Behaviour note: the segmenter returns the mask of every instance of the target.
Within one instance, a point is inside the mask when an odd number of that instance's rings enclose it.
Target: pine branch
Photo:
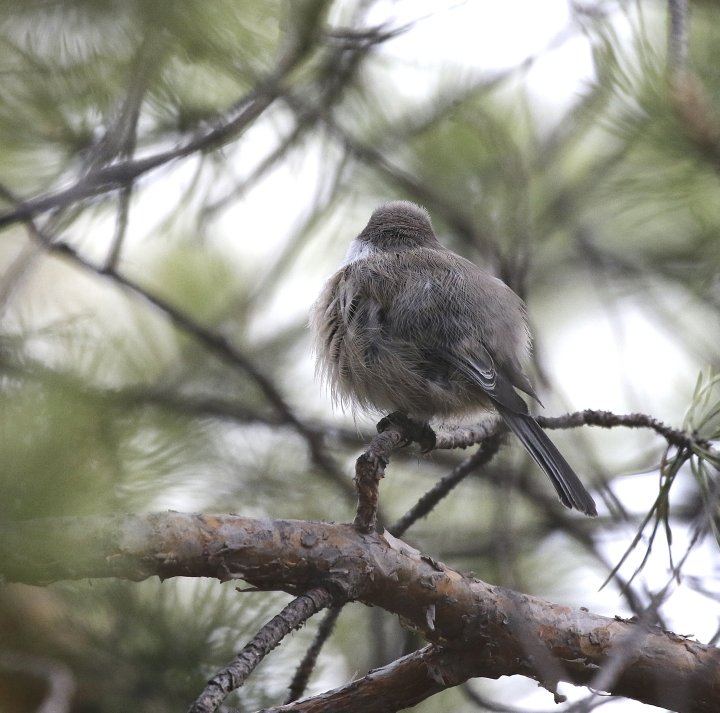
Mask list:
[[[621,415],[607,411],[586,409],[578,412],[569,413],[559,417],[538,417],[537,421],[544,428],[552,429],[577,427],[583,425],[589,425],[610,428],[621,426],[631,428],[649,428],[665,439],[668,445],[693,450],[698,447],[711,453],[720,456],[712,447],[711,442],[696,435],[669,426],[649,415],[640,413],[636,413]]]
[[[313,643],[308,649],[297,669],[290,685],[286,703],[290,703],[300,698],[306,689],[310,676],[315,666],[319,654],[332,632],[344,605],[334,605],[329,608],[318,629]]]
[[[243,579],[261,589],[281,589],[295,594],[318,586],[398,615],[404,623],[433,644],[345,687],[281,710],[343,710],[341,704],[352,694],[353,710],[398,710],[475,676],[523,675],[537,680],[553,691],[558,679],[586,686],[611,662],[621,656],[625,662],[609,684],[609,692],[684,713],[708,713],[720,709],[720,651],[658,628],[552,604],[541,599],[484,583],[455,571],[400,542],[375,533],[362,534],[350,525],[168,512],[159,514],[62,518],[0,524],[0,559],[4,580],[40,584],[65,579],[112,577],[140,580],[152,576],[207,576],[222,579]],[[390,699],[394,707],[382,707]]]
[[[671,76],[680,77],[687,69],[688,53],[688,23],[689,5],[688,0],[668,0],[669,19],[668,24],[668,38],[667,61],[668,71]]]
[[[188,713],[213,713],[217,710],[229,693],[240,688],[267,654],[278,645],[292,631],[298,629],[314,614],[333,603],[333,595],[323,587],[317,587],[304,593],[296,598],[262,628],[227,667],[213,676],[202,693],[191,707]]]
[[[84,256],[71,245],[48,234],[37,226],[33,219],[25,219],[31,235],[39,245],[49,253],[62,256],[78,267],[99,277],[113,282],[119,287],[137,296],[161,312],[178,328],[189,334],[219,358],[233,367],[241,369],[253,380],[282,421],[291,426],[305,439],[313,462],[326,474],[338,480],[338,468],[324,447],[321,435],[308,426],[296,415],[270,378],[228,340],[225,336],[194,320],[186,313],[109,265],[99,266]]]
[[[428,491],[423,495],[413,507],[409,510],[395,523],[388,528],[394,536],[401,537],[413,524],[433,510],[436,505],[457,485],[476,469],[490,462],[501,446],[505,435],[503,430],[498,432],[484,440],[478,450],[472,455],[464,460],[443,477]]]
[[[176,160],[221,146],[234,139],[271,106],[284,92],[284,80],[302,61],[314,46],[327,0],[307,0],[297,14],[298,22],[290,23],[285,49],[271,72],[257,82],[253,89],[229,107],[225,115],[217,117],[210,127],[201,129],[174,148],[158,152],[140,159],[130,159],[107,163],[101,163],[66,188],[21,201],[16,207],[0,215],[0,228],[31,219],[40,214],[51,210],[68,207],[85,199],[127,187],[141,176]]]

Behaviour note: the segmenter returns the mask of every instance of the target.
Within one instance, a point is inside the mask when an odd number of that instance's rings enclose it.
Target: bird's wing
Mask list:
[[[529,453],[550,479],[562,503],[569,508],[575,508],[591,517],[597,515],[595,502],[569,464],[536,421],[529,413],[525,402],[515,390],[511,381],[503,372],[496,369],[491,355],[484,346],[480,345],[471,360],[455,355],[445,355],[446,361],[472,382],[480,386],[492,400],[503,419],[523,444]]]
[[[451,353],[446,352],[442,356],[445,361],[472,383],[479,385],[497,406],[518,414],[528,414],[528,408],[525,402],[515,390],[513,383],[504,373],[496,368],[494,359],[485,346],[480,343],[476,345],[472,351],[472,360],[455,352]]]

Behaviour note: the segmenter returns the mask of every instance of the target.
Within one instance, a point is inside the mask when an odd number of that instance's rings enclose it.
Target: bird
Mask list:
[[[496,411],[551,481],[562,504],[590,516],[597,516],[596,504],[578,476],[532,415],[521,392],[540,402],[524,369],[530,357],[531,342],[525,304],[505,282],[439,243],[426,209],[410,201],[392,201],[379,206],[351,244],[341,268],[327,280],[311,310],[310,321],[318,372],[328,385],[334,402],[353,411],[392,412],[388,419],[399,416],[424,424],[457,420],[483,410]]]

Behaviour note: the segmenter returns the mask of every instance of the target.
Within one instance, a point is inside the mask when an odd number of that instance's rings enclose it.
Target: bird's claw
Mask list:
[[[384,417],[378,422],[376,427],[379,434],[394,426],[400,430],[404,438],[404,442],[401,444],[404,448],[414,441],[420,445],[422,453],[427,453],[435,448],[436,442],[436,435],[434,431],[427,422],[419,421],[412,419],[402,411],[396,411]]]

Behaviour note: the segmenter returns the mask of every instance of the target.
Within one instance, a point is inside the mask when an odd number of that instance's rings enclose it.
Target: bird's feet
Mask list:
[[[407,446],[413,441],[419,444],[423,453],[433,450],[436,444],[436,435],[434,431],[427,422],[419,421],[412,419],[402,411],[396,411],[386,416],[379,421],[376,427],[379,434],[393,426],[398,428],[402,433],[405,439],[403,446]]]

